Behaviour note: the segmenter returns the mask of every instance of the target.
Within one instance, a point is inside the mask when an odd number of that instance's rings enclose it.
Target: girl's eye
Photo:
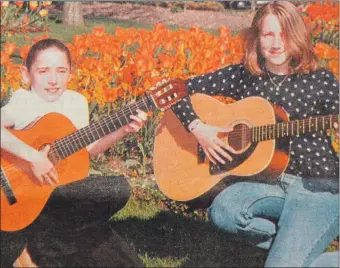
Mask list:
[[[57,71],[60,73],[67,73],[67,70],[63,69]]]

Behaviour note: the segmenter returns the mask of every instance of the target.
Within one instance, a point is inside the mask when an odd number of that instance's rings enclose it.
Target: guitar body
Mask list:
[[[31,224],[40,213],[52,192],[57,186],[65,184],[85,178],[88,174],[90,164],[89,159],[89,155],[85,147],[79,151],[60,161],[55,165],[58,174],[59,184],[52,187],[47,185],[41,186],[35,180],[28,163],[1,149],[1,168],[8,181],[16,201],[11,205],[2,187],[1,192],[1,231],[14,231],[19,230]],[[51,113],[46,115],[24,130],[8,130],[18,138],[34,148],[39,149],[48,144],[52,144],[55,141],[77,130],[68,118],[60,114],[55,113]]]
[[[237,150],[235,154],[231,154],[234,160],[231,162],[226,159],[226,169],[211,175],[209,161],[206,156],[203,162],[198,160],[198,142],[194,135],[187,132],[175,115],[171,110],[166,111],[157,130],[154,153],[154,172],[157,183],[162,192],[171,199],[182,201],[187,201],[198,197],[209,190],[224,178],[233,177],[251,177],[255,180],[266,181],[275,181],[285,170],[289,161],[288,153],[289,145],[288,139],[278,142],[274,140],[268,140],[250,144],[233,143],[245,127],[259,126],[269,124],[274,124],[278,121],[288,121],[288,117],[284,110],[272,105],[264,99],[259,97],[251,97],[228,105],[224,104],[209,96],[201,94],[193,94],[191,100],[195,111],[204,123],[224,128],[231,125],[235,130],[229,134],[230,139],[219,135],[220,138]]]

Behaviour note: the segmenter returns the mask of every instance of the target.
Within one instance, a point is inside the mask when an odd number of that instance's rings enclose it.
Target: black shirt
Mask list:
[[[334,75],[329,71],[321,69],[305,74],[279,75],[269,72],[272,82],[267,73],[260,76],[255,76],[245,69],[243,65],[238,65],[231,65],[210,73],[188,79],[186,83],[189,95],[196,93],[201,93],[209,95],[215,95],[230,96],[236,100],[240,100],[252,96],[258,96],[266,99],[272,103],[283,107],[289,115],[290,120],[299,119],[304,119],[311,116],[320,115],[339,114],[339,84]],[[331,139],[322,131],[321,131],[290,138],[290,162],[286,170],[287,173],[303,177],[338,178],[339,174],[339,160],[331,144]],[[174,112],[187,130],[190,123],[198,117],[194,111],[190,101],[190,97],[186,97],[172,107]]]

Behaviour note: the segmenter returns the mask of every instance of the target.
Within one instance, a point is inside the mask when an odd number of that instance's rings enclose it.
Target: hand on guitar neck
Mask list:
[[[235,151],[227,144],[220,139],[218,134],[221,134],[230,132],[234,129],[232,127],[222,128],[202,123],[199,119],[195,119],[189,126],[189,128],[201,146],[209,160],[215,164],[216,164],[216,160],[221,163],[225,165],[225,162],[221,156],[230,161],[233,160],[230,154],[229,154],[222,149],[223,148],[230,152],[234,153]]]

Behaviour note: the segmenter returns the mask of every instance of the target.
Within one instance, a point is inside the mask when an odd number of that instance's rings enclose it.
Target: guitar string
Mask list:
[[[123,110],[129,109],[131,113],[131,109],[142,108],[141,106],[144,104],[145,108],[149,109],[146,103],[144,97],[143,99],[136,103],[130,105],[119,111],[114,114],[107,116],[106,119],[110,119],[113,123],[112,119],[117,120],[120,122],[120,119],[127,119],[126,115]],[[80,137],[75,134],[76,133],[71,133],[65,140],[60,143],[56,144],[61,148],[62,148],[64,152],[68,153],[67,151],[68,145],[73,144],[74,144],[75,141],[79,141],[80,145],[81,143],[81,137],[84,141],[84,137],[90,137],[87,133],[83,136],[79,131]],[[112,132],[108,126],[104,118],[88,126],[89,128],[90,126],[90,131],[91,135],[95,138],[93,134],[92,130],[97,128],[101,128],[105,126]],[[96,130],[98,135],[100,136],[98,131]],[[69,151],[73,153],[71,149]],[[134,108],[132,107],[135,106]]]
[[[339,119],[339,115],[330,115],[326,116],[319,116],[311,117],[308,119],[301,120],[297,120],[279,123],[278,124],[270,125],[257,126],[254,128],[259,128],[261,132],[261,128],[266,128],[267,131],[268,129],[268,127],[274,127],[278,125],[283,127],[284,125],[288,123],[290,125],[294,127],[294,123],[296,123],[298,127],[298,122],[303,122],[303,124],[308,123],[310,123],[311,118],[319,120],[320,119],[324,117],[325,117],[327,121],[328,116],[329,118],[333,117],[334,118],[338,117]],[[246,135],[247,135],[253,132],[253,127],[252,129],[248,129],[244,131],[240,130],[233,131],[232,133],[227,136],[233,138],[235,137],[239,137],[242,133]],[[3,168],[3,169],[8,175],[14,172],[9,172],[11,171],[16,171],[18,170],[14,164],[12,164],[8,166]],[[300,127],[302,125],[301,123]],[[331,126],[328,127],[331,128]],[[282,127],[281,130],[283,129]]]
[[[58,146],[62,147],[66,152],[67,154],[67,147],[68,145],[73,143],[73,145],[75,141],[78,141],[81,145],[81,139],[82,137],[84,141],[84,137],[88,136],[87,134],[83,135],[80,136],[80,138],[76,135],[74,133],[70,134],[69,138],[63,142],[58,144]],[[107,127],[107,125],[104,120],[100,120],[99,122],[95,122],[95,123],[89,126],[93,127],[95,126],[98,127],[102,127],[106,125]],[[125,111],[118,111],[116,115],[116,119],[120,122],[119,118],[120,119],[124,118],[127,119],[123,112]],[[298,123],[296,122],[301,121],[299,120],[297,121],[296,120],[289,122],[278,123],[283,125],[285,124],[291,125],[294,127],[294,122]],[[147,106],[146,102],[145,104],[145,99],[142,99],[146,108],[149,109]],[[307,120],[309,123],[309,120],[311,120],[312,116],[308,119],[302,120],[303,121]],[[315,119],[318,119],[323,116],[316,116]],[[130,106],[134,106],[132,105],[131,105],[126,108],[129,108],[131,113],[131,109]],[[136,103],[135,105],[137,109],[138,107],[138,103]],[[120,113],[123,115],[121,117],[117,115]],[[272,126],[274,125],[267,125],[267,127]],[[94,138],[94,136],[92,133],[93,133],[91,129],[91,133]],[[72,151],[70,148],[70,152],[73,153]],[[111,117],[106,117],[109,118]]]
[[[129,109],[131,113],[131,109],[141,108],[144,104],[145,108],[149,109],[147,105],[146,98],[142,98],[142,99],[135,103],[129,105],[122,110],[121,110],[116,113],[111,115],[112,119],[118,120],[120,123],[120,119],[124,119],[123,118],[127,119],[125,114],[124,113],[124,109]],[[64,149],[66,150],[62,151],[67,153],[66,146],[75,141],[80,141],[80,138],[76,138],[78,137],[72,134],[75,134],[73,133],[69,135],[72,138],[69,138],[63,142],[58,144],[57,146],[59,146]],[[16,171],[18,170],[14,164],[12,164],[4,168],[4,172],[5,170],[7,174],[11,174],[10,170],[11,171]],[[88,126],[92,127],[96,126],[97,127],[102,127],[105,125],[107,126],[104,120],[101,120],[96,122]],[[58,155],[57,149],[54,146],[50,152],[57,153]],[[87,133],[84,135],[88,137]],[[110,116],[106,117],[110,119]],[[80,136],[83,137],[85,136]]]
[[[254,128],[258,128],[261,132],[261,128],[264,129],[264,127],[267,131],[269,127],[273,127],[274,126],[274,130],[275,130],[275,126],[279,125],[279,130],[281,125],[283,127],[283,126],[288,123],[291,127],[293,126],[294,128],[294,124],[298,125],[298,122],[302,122],[301,121],[297,121],[296,120],[289,122],[285,122],[279,123],[275,125],[270,125],[257,126]],[[248,134],[253,131],[253,127],[252,129],[247,129],[246,131],[238,130],[234,131],[227,136],[234,138],[235,136],[239,136],[243,132],[244,134]],[[319,119],[323,117],[335,117],[338,115],[331,115],[327,116],[324,116],[314,117],[315,119]],[[311,122],[310,119],[304,119],[306,120],[302,120],[303,123],[309,123]],[[5,169],[8,171],[9,170],[8,168],[12,166],[7,166]],[[57,151],[51,151],[53,150],[49,151],[54,153]],[[302,124],[300,124],[300,128],[302,125]],[[284,129],[282,128],[281,128],[282,131]],[[15,165],[11,165],[13,166]],[[53,148],[54,150],[54,147]]]

